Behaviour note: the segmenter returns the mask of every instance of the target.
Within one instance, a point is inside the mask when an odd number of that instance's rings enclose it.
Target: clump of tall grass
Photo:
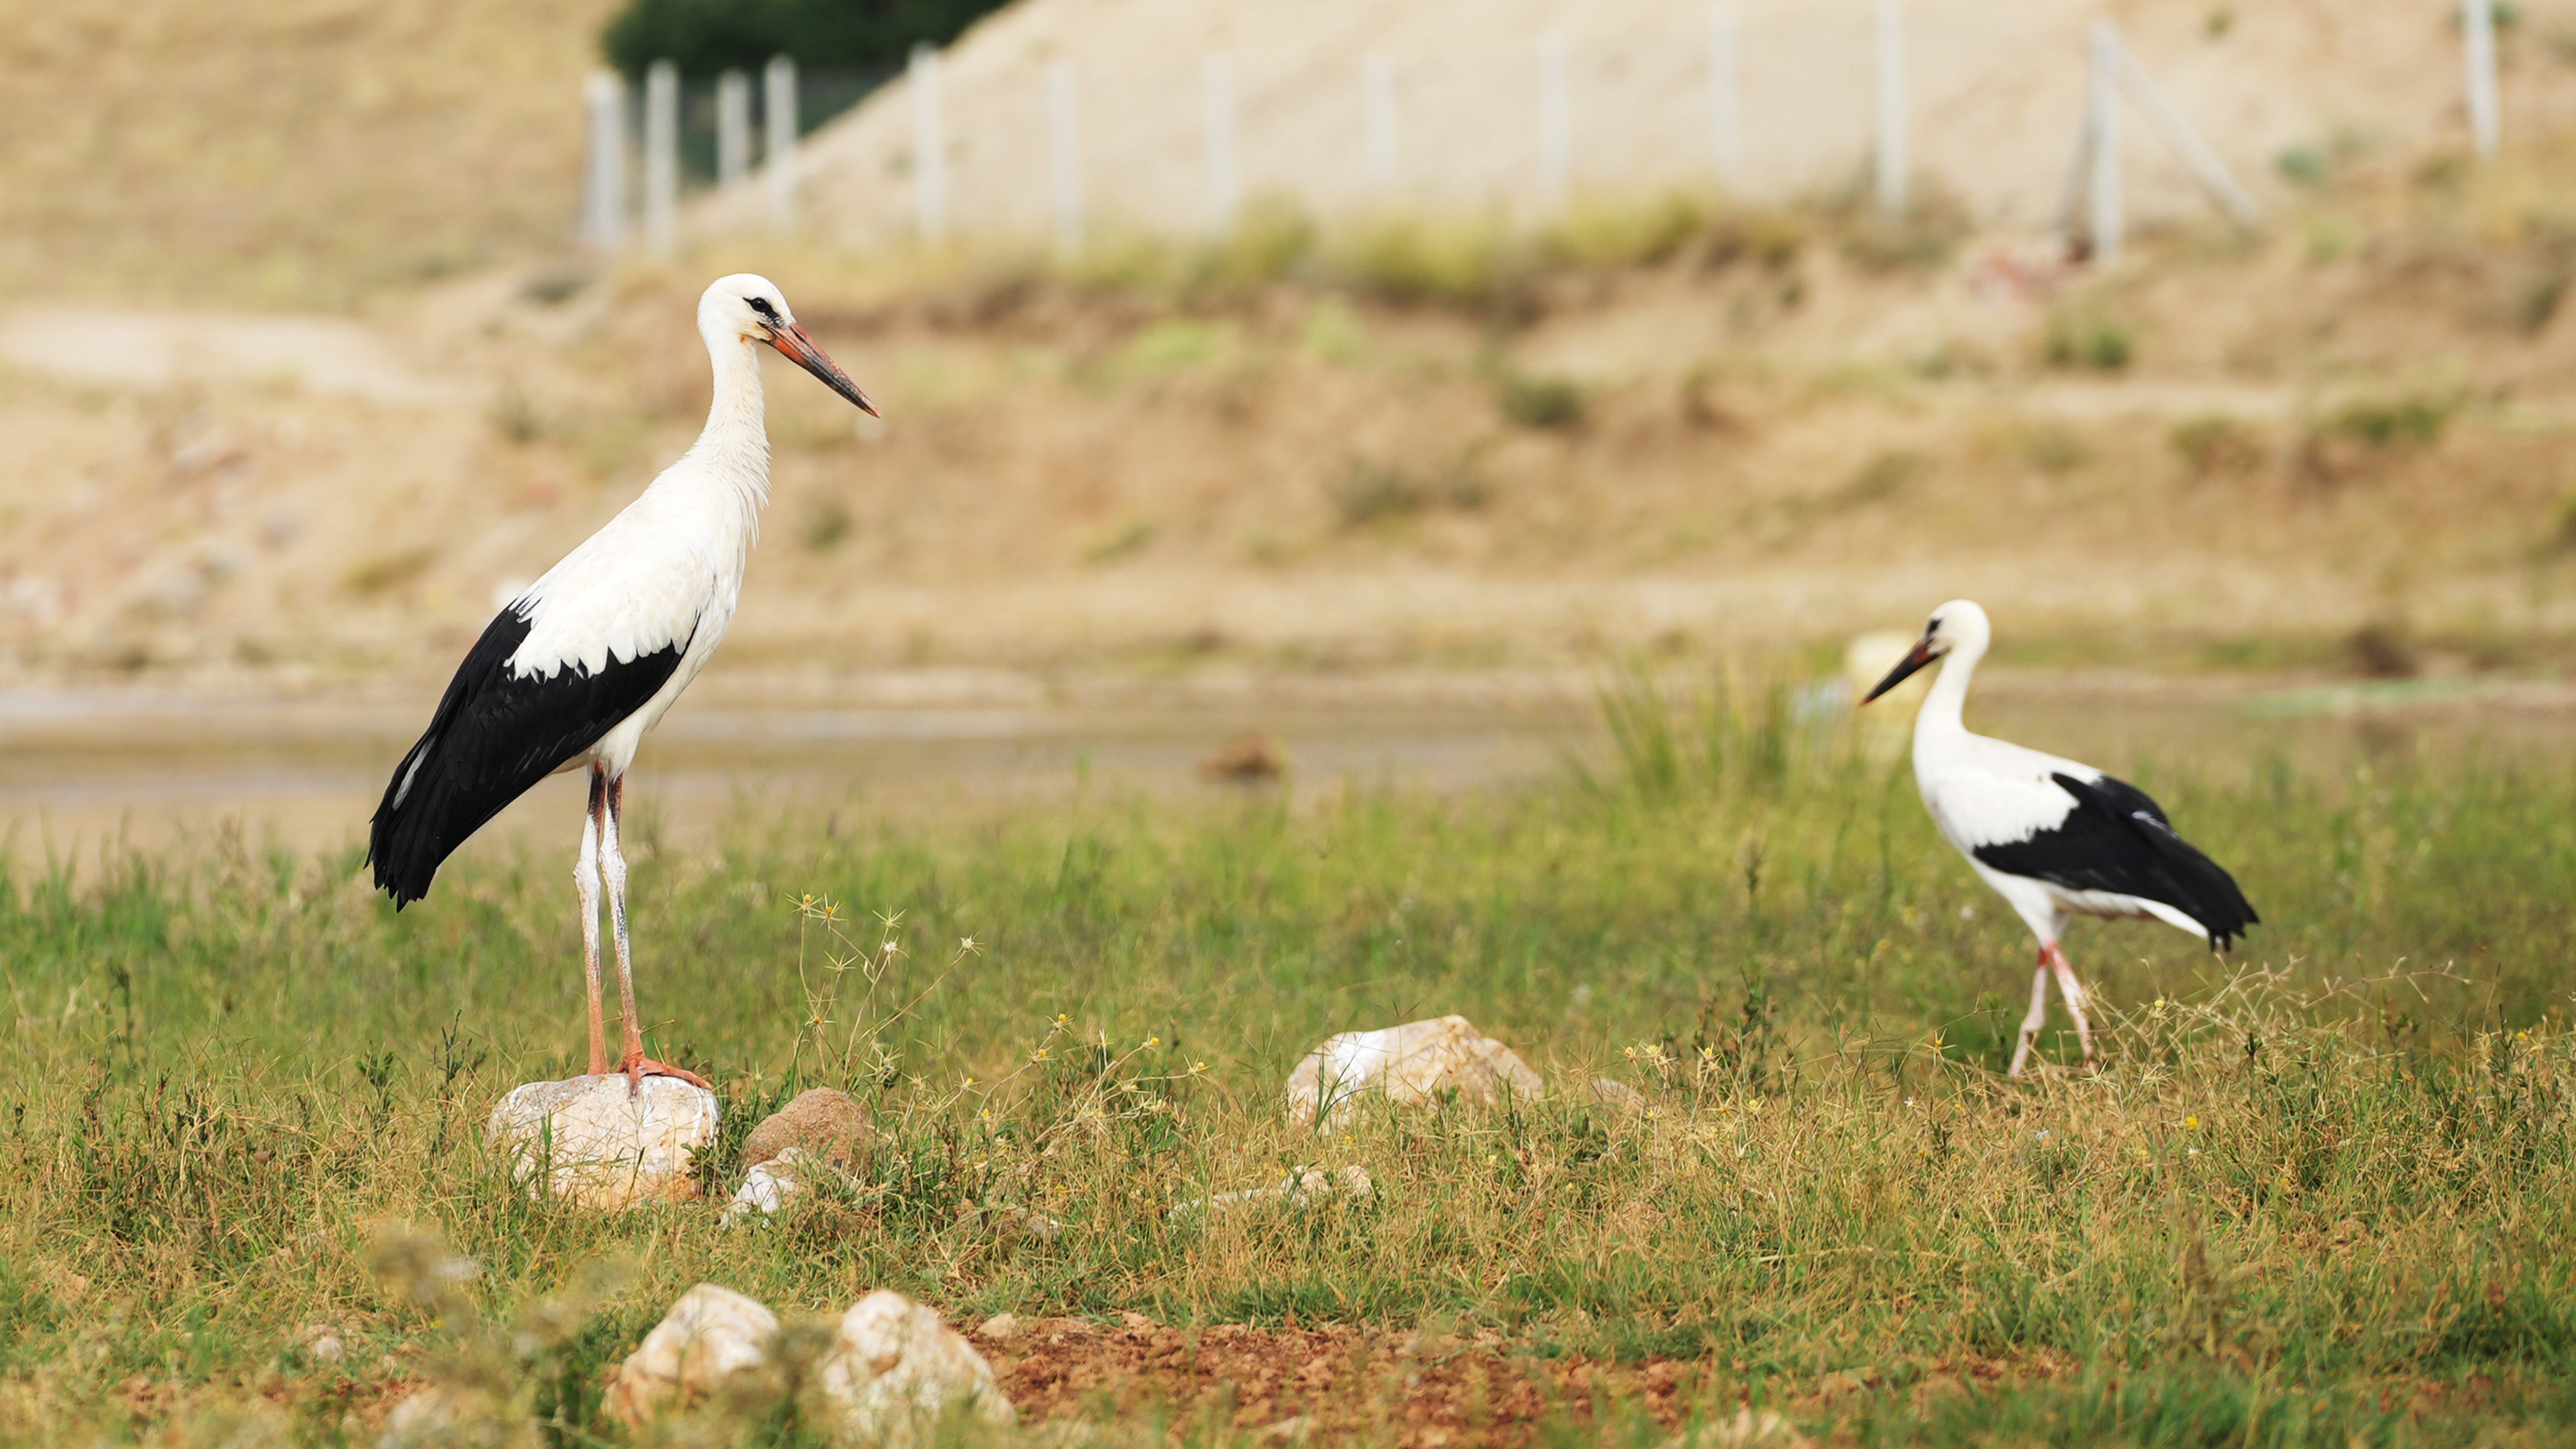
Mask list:
[[[1596,690],[1595,700],[1612,753],[1607,769],[1575,761],[1576,774],[1594,791],[1659,801],[1685,794],[1774,793],[1795,780],[1819,782],[1845,777],[1863,760],[1846,712],[1850,697],[1827,686],[1794,687],[1783,677],[1751,678],[1732,663],[1697,681],[1676,682],[1642,659],[1615,665]]]

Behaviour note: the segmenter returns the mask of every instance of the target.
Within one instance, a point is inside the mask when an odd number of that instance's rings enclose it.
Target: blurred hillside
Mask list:
[[[368,293],[530,256],[569,235],[582,148],[578,77],[596,62],[598,32],[611,0],[269,0],[217,6],[174,0],[13,0],[0,7],[0,294],[218,301],[297,311],[342,309]]]
[[[1703,0],[1508,0],[1390,5],[1381,0],[1214,6],[1187,0],[1024,0],[982,21],[950,50],[940,71],[949,209],[961,231],[1034,237],[1047,233],[1052,192],[1048,74],[1062,66],[1075,83],[1085,204],[1097,223],[1188,235],[1205,229],[1209,205],[1205,64],[1223,56],[1232,94],[1233,168],[1244,196],[1276,195],[1325,218],[1402,210],[1545,215],[1537,51],[1544,36],[1562,48],[1570,188],[1601,201],[1715,182],[1719,161],[1710,96],[1710,6]],[[2267,0],[2258,4],[2072,0],[1906,0],[1903,78],[1911,167],[1984,224],[2036,228],[2054,220],[2083,112],[2090,21],[2114,15],[2135,58],[2258,199],[2280,205],[2318,165],[2355,146],[2411,155],[2466,140],[2457,6],[2437,0]],[[1871,0],[1734,0],[1741,195],[1770,202],[1841,193],[1860,184],[1875,145]],[[805,202],[822,234],[847,241],[902,242],[914,234],[915,97],[898,81],[809,141]],[[2576,3],[2532,0],[2505,8],[2498,48],[2505,127],[2526,137],[2576,121]],[[2197,220],[2206,207],[2173,153],[2134,109],[2122,129],[2130,209],[2142,219]],[[1362,72],[1372,56],[1386,73],[1393,175],[1373,169]],[[702,210],[710,233],[758,222],[757,185]]]
[[[2560,670],[2576,660],[2576,334],[2562,304],[2576,269],[2576,154],[2538,124],[2576,85],[2537,10],[2512,27],[2507,155],[2480,166],[2442,116],[2436,80],[2391,101],[2383,129],[2327,127],[2258,164],[2268,223],[2248,237],[2184,204],[2142,229],[2117,267],[2072,267],[2035,226],[1992,220],[1930,160],[1915,214],[1888,223],[1822,192],[1769,204],[1722,200],[1703,184],[1594,193],[1549,226],[1471,205],[1328,216],[1260,200],[1222,246],[1103,225],[1077,262],[986,235],[945,251],[747,232],[705,235],[670,262],[589,263],[562,251],[579,135],[571,82],[592,63],[597,13],[271,5],[240,26],[170,5],[68,17],[27,9],[13,32],[7,274],[16,298],[0,312],[0,415],[18,462],[0,481],[0,678],[338,684],[442,674],[502,597],[606,519],[688,444],[705,412],[706,369],[690,306],[709,275],[765,270],[888,413],[869,425],[792,369],[771,369],[777,493],[724,669],[838,681],[883,664],[1029,672],[1551,668],[1632,647],[1683,657],[1832,643],[1963,593],[1984,599],[2020,659],[2383,674]],[[2439,21],[2407,11],[2423,71],[2452,73]],[[2228,33],[2251,44],[2273,20],[2249,8]]]
[[[1609,646],[1710,654],[1834,641],[1963,593],[1986,600],[2019,658],[2380,673],[2562,667],[2576,655],[2575,327],[2560,306],[2576,263],[2567,163],[2360,156],[2260,240],[2193,228],[2145,239],[2111,271],[2068,270],[2035,244],[1931,220],[1895,230],[1837,211],[1733,211],[1670,203],[1585,213],[1541,236],[1425,222],[1343,234],[1274,216],[1219,253],[1137,246],[1072,273],[1005,254],[947,260],[747,247],[570,284],[498,275],[433,290],[327,370],[235,380],[190,371],[183,346],[154,386],[11,376],[0,409],[26,465],[1,485],[0,630],[23,677],[355,677],[443,670],[500,598],[605,519],[689,442],[703,414],[706,371],[690,312],[704,276],[746,265],[770,269],[812,329],[887,408],[875,426],[781,363],[770,371],[777,492],[726,667],[832,676],[881,664],[1149,668],[1551,667]],[[0,341],[28,360],[24,316]]]

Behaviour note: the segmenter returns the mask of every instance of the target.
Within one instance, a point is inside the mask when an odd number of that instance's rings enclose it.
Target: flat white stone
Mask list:
[[[770,1309],[744,1294],[703,1282],[683,1295],[622,1365],[608,1393],[608,1407],[628,1427],[638,1427],[665,1410],[708,1398],[733,1376],[765,1365],[777,1338],[779,1323]]]
[[[697,1196],[698,1189],[690,1173],[692,1153],[714,1137],[720,1115],[714,1093],[673,1077],[646,1076],[633,1091],[622,1073],[524,1084],[510,1092],[493,1111],[486,1128],[487,1143],[510,1159],[512,1181],[538,1196],[551,1195],[586,1209],[613,1210]]]
[[[1281,1184],[1241,1190],[1188,1201],[1175,1206],[1171,1213],[1176,1219],[1267,1203],[1303,1208],[1316,1198],[1337,1194],[1363,1200],[1373,1196],[1373,1181],[1365,1168],[1353,1164],[1334,1172],[1305,1167],[1293,1168]]]
[[[1297,1064],[1286,1088],[1290,1115],[1299,1122],[1331,1121],[1362,1096],[1373,1096],[1408,1105],[1426,1105],[1453,1091],[1460,1102],[1478,1106],[1495,1106],[1507,1092],[1516,1099],[1533,1100],[1543,1095],[1544,1083],[1512,1049],[1478,1032],[1463,1016],[1449,1015],[1372,1031],[1342,1033],[1326,1039]]]
[[[964,1338],[947,1328],[936,1312],[887,1289],[869,1293],[846,1312],[816,1375],[820,1391],[840,1416],[840,1439],[905,1449],[928,1440],[941,1418],[959,1411],[992,1427],[1009,1427],[1015,1420],[1014,1410],[997,1385],[990,1366]]]

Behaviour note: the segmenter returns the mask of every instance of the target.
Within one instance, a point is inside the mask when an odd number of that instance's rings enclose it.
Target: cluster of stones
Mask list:
[[[509,1093],[490,1116],[485,1135],[523,1190],[589,1210],[613,1211],[699,1195],[691,1158],[716,1136],[720,1108],[712,1092],[676,1078],[611,1075],[527,1084]],[[813,1386],[844,1442],[906,1445],[952,1413],[1008,1426],[1014,1414],[984,1359],[931,1310],[887,1289],[862,1297],[841,1316],[828,1344],[796,1379]],[[1493,1106],[1543,1097],[1545,1082],[1518,1054],[1456,1014],[1325,1039],[1297,1064],[1286,1086],[1288,1112],[1296,1121],[1328,1127],[1368,1104]],[[717,1284],[700,1284],[682,1296],[619,1369],[608,1398],[615,1417],[637,1429],[671,1412],[783,1384],[780,1320],[760,1302]],[[842,1092],[819,1088],[801,1094],[754,1128],[744,1143],[745,1174],[723,1213],[728,1224],[773,1214],[818,1184],[860,1172],[874,1130],[865,1109]],[[1280,1182],[1175,1204],[1176,1221],[1266,1203],[1299,1207],[1330,1197],[1367,1198],[1375,1191],[1366,1168],[1292,1168]],[[1015,1232],[1051,1240],[1063,1225],[1019,1208],[978,1209]],[[1623,1109],[1644,1106],[1634,1090],[1602,1078],[1589,1087],[1593,1100]],[[427,1394],[404,1406],[424,1421],[435,1416]]]

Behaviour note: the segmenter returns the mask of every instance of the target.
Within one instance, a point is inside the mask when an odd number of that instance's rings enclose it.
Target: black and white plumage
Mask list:
[[[1962,708],[1975,668],[1990,644],[1991,626],[1981,606],[1963,599],[1941,606],[1912,650],[1862,702],[1873,700],[1934,661],[1947,661],[1917,715],[1912,752],[1918,788],[1937,829],[2028,924],[2040,946],[2031,1002],[2010,1071],[2019,1076],[2045,1019],[2047,982],[2055,975],[2088,1061],[2094,1052],[2081,989],[2059,941],[2071,915],[2153,918],[2203,937],[2214,951],[2223,951],[2259,918],[2227,871],[2180,837],[2156,802],[2135,787],[2087,765],[1966,731]]]
[[[482,825],[548,774],[586,766],[591,772],[590,804],[574,874],[583,916],[592,1074],[606,1071],[597,907],[605,883],[618,958],[627,1074],[689,1075],[645,1058],[633,995],[621,850],[622,784],[641,740],[703,667],[730,627],[768,489],[768,449],[756,343],[771,345],[871,415],[875,407],[795,322],[779,289],[762,277],[740,274],[719,279],[701,297],[696,320],[713,364],[714,397],[707,424],[696,444],[625,509],[508,604],[485,630],[446,689],[424,734],[396,767],[372,824],[369,855],[376,883],[401,907],[426,895],[442,862]]]

